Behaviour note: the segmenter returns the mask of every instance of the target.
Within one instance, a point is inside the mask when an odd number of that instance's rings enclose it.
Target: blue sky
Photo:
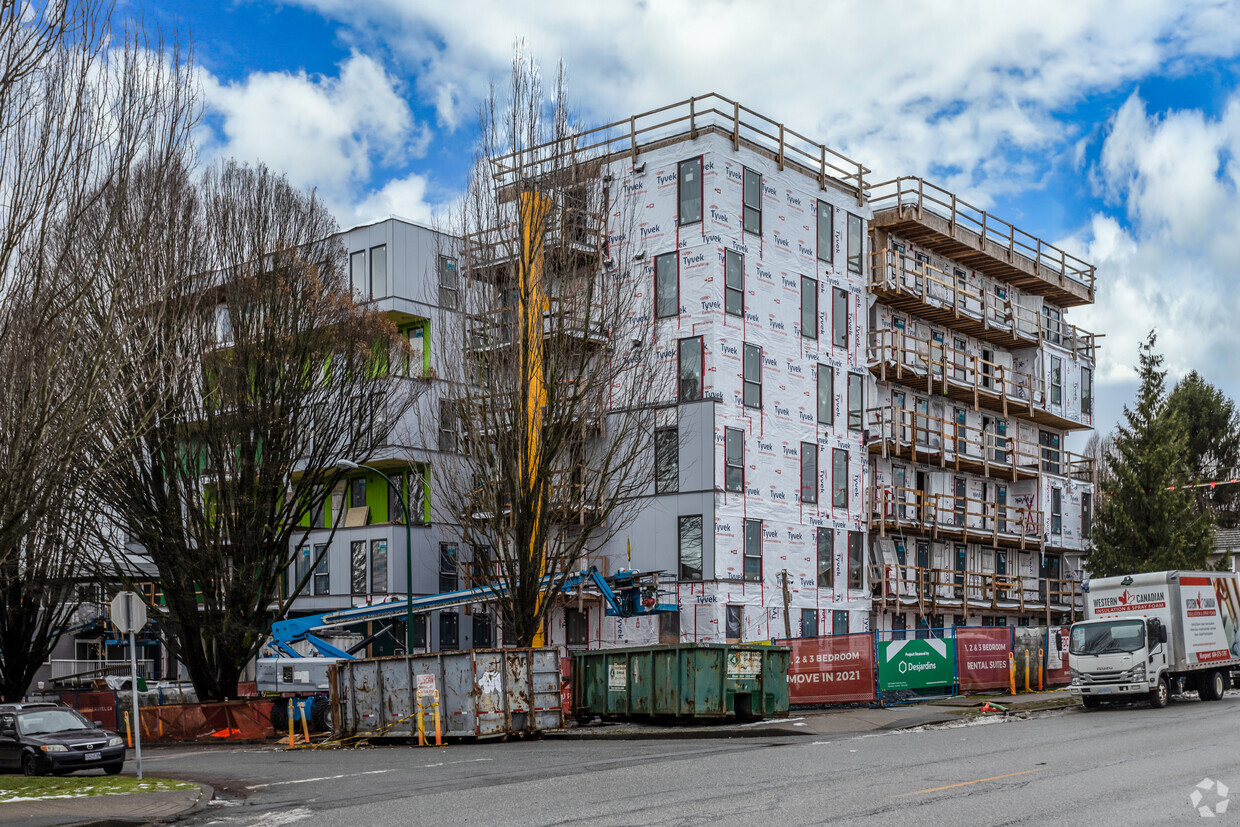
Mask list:
[[[1098,374],[1100,426],[1108,429],[1132,395],[1137,343],[1155,327],[1173,379],[1194,368],[1234,398],[1240,395],[1240,66],[1240,0],[1048,0],[1022,6],[979,1],[733,2],[726,0],[662,0],[655,2],[307,0],[273,3],[256,0],[132,0],[121,10],[191,29],[203,78],[204,123],[199,137],[204,160],[226,155],[266,162],[302,186],[317,186],[345,226],[393,214],[426,222],[460,193],[472,155],[475,111],[490,81],[503,81],[518,37],[548,73],[563,59],[582,120],[599,124],[711,90],[737,100],[872,167],[875,182],[897,175],[920,175],[1099,266],[1096,306],[1069,312],[1069,320],[1104,336]]]

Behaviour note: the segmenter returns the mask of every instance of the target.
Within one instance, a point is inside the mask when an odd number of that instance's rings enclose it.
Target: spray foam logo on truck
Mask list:
[[[1215,615],[1215,611],[1217,607],[1217,598],[1212,594],[1207,594],[1199,591],[1195,597],[1187,595],[1185,597],[1185,608],[1188,617],[1211,617]]]
[[[1116,596],[1101,596],[1094,598],[1093,605],[1095,613],[1100,614],[1146,611],[1166,607],[1166,600],[1164,591],[1135,592],[1125,589],[1122,593]]]

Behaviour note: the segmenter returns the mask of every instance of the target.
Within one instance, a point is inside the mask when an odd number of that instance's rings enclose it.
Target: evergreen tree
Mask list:
[[[1193,370],[1178,383],[1168,397],[1167,408],[1169,414],[1179,419],[1185,431],[1187,455],[1186,463],[1190,482],[1209,482],[1229,479],[1235,476],[1240,465],[1240,418],[1235,403]],[[1196,494],[1199,505],[1212,511],[1219,527],[1234,528],[1240,525],[1240,485],[1225,486],[1196,489]]]
[[[1151,331],[1139,354],[1140,386],[1134,406],[1124,406],[1124,422],[1117,426],[1110,466],[1112,481],[1100,498],[1094,536],[1095,548],[1085,563],[1095,577],[1151,571],[1206,568],[1212,545],[1213,518],[1210,510],[1199,508],[1194,490],[1182,488],[1189,478],[1187,429],[1179,411],[1168,406],[1162,355],[1155,353],[1156,333]]]

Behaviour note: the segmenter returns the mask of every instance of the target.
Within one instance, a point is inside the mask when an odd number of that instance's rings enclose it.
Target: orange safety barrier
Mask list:
[[[140,707],[141,732],[144,743],[174,742],[213,739],[236,740],[259,740],[273,737],[275,732],[271,722],[271,699],[245,699],[236,701]]]

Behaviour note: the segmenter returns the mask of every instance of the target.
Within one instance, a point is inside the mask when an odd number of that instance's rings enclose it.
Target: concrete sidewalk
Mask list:
[[[579,739],[639,739],[768,737],[795,736],[839,737],[954,722],[982,715],[997,715],[1002,717],[1005,713],[981,713],[978,708],[985,702],[1005,707],[1008,715],[1079,706],[1067,689],[1012,695],[980,694],[953,697],[935,701],[877,707],[793,710],[789,718],[740,723],[669,726],[625,722],[603,723],[597,720],[585,726],[571,727],[560,732],[546,734],[550,738]]]
[[[146,824],[172,821],[206,806],[215,793],[210,786],[199,784],[195,789],[121,795],[104,795],[5,803],[0,813],[0,827],[47,827],[51,825]]]

